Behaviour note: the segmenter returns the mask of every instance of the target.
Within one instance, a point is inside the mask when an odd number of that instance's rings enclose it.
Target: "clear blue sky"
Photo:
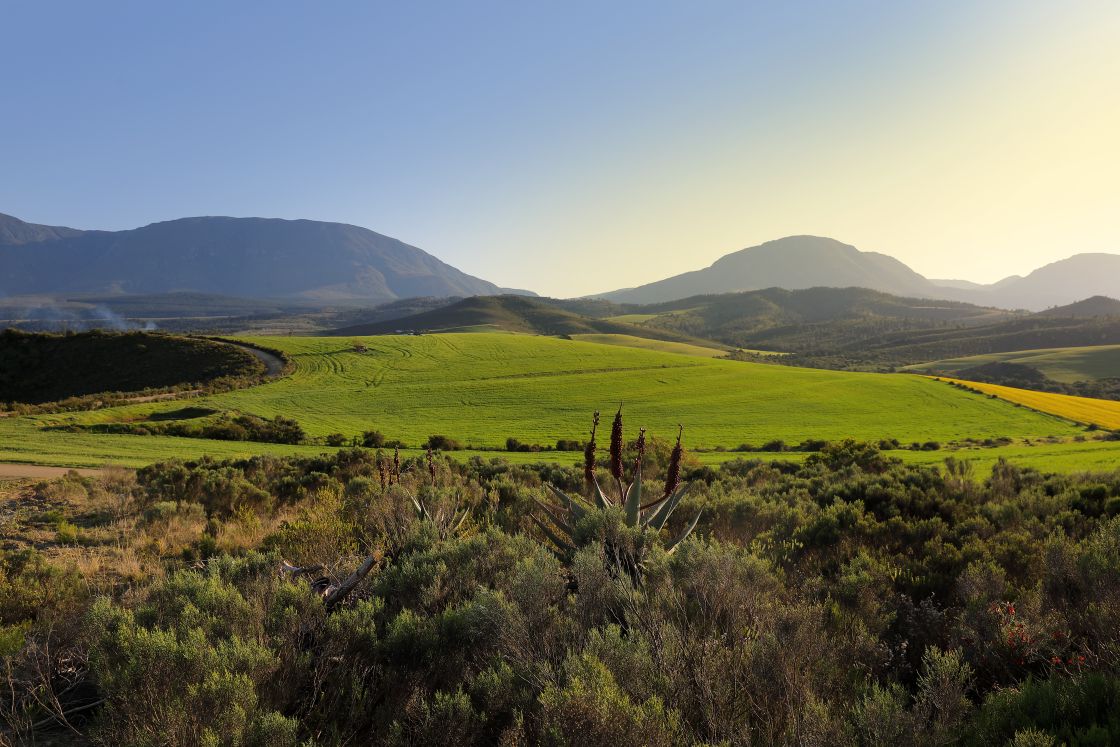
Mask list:
[[[555,295],[583,294],[643,282],[708,264],[726,252],[790,233],[822,234],[897,256],[929,276],[990,280],[1080,251],[1120,251],[1120,212],[1117,208],[1120,2],[1094,2],[639,2],[56,2],[38,0],[0,5],[0,68],[5,72],[0,122],[0,210],[34,222],[116,230],[187,215],[302,217],[359,224],[415,244],[474,275]]]

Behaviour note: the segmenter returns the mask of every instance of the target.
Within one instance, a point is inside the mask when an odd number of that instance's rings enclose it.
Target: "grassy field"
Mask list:
[[[584,438],[592,410],[611,411],[624,401],[630,425],[647,427],[653,435],[670,438],[682,422],[689,447],[731,446],[781,439],[794,445],[807,438],[846,438],[949,442],[969,438],[1071,438],[1081,430],[1067,421],[960,390],[922,377],[827,371],[708,359],[625,347],[543,337],[485,334],[363,337],[367,352],[356,352],[350,338],[255,338],[255,342],[286,351],[296,363],[294,375],[268,384],[192,400],[192,405],[296,418],[312,437],[338,432],[351,436],[372,428],[416,446],[433,434],[445,434],[475,447],[501,447],[509,436],[527,443],[552,444],[559,438]],[[114,453],[131,462],[205,450],[229,454],[262,449],[285,453],[293,447],[198,443],[180,439],[39,431],[40,426],[136,420],[183,407],[179,402],[158,402],[87,412],[0,419],[0,458],[27,461],[56,454],[89,455],[84,464],[111,461]]]
[[[966,369],[991,363],[1011,363],[1030,366],[1039,370],[1049,379],[1065,383],[1105,378],[1120,377],[1120,345],[1055,348],[997,353],[940,360],[908,367],[908,371],[958,373]]]
[[[707,347],[685,343],[658,340],[619,334],[579,334],[570,336],[574,340],[593,343],[637,348],[692,356],[712,358],[726,356],[729,350],[719,348]]]
[[[1120,429],[1120,401],[1097,399],[1023,389],[988,383],[967,381],[942,377],[940,382],[949,382],[960,383],[1007,401],[1025,406],[1035,410],[1082,423],[1091,424],[1110,429]]]
[[[324,446],[295,446],[168,437],[45,432],[27,418],[7,423],[0,422],[0,462],[9,462],[83,468],[113,465],[136,467],[171,458],[194,459],[207,455],[220,459],[241,458],[264,454],[278,456],[311,456],[336,451]],[[973,462],[978,476],[984,477],[999,458],[1006,458],[1017,464],[1051,472],[1110,471],[1120,468],[1120,441],[1091,441],[1080,442],[1017,444],[1003,447],[929,451],[894,450],[888,453],[912,464],[937,465],[949,456]],[[579,452],[543,452],[539,453],[463,450],[448,453],[456,459],[464,460],[477,456],[484,459],[501,458],[512,463],[554,462],[565,465],[576,465],[581,459]],[[706,451],[689,453],[701,464],[716,465],[735,459],[802,461],[807,453],[751,453]],[[406,458],[424,453],[416,448],[401,451]]]

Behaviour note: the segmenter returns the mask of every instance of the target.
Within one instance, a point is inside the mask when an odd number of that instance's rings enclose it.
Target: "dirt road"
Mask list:
[[[87,477],[101,474],[105,470],[96,468],[71,468],[18,463],[0,463],[0,480],[13,479],[51,479],[63,476],[72,470]]]
[[[222,339],[225,343],[242,349],[252,354],[266,366],[268,378],[275,377],[282,374],[284,366],[284,362],[279,356],[264,350],[245,344]]]

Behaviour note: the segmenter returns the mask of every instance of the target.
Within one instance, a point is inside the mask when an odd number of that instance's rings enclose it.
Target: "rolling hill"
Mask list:
[[[1036,314],[977,306],[963,302],[901,297],[866,289],[820,287],[800,290],[773,288],[748,292],[697,296],[652,305],[619,304],[602,299],[558,299],[505,296],[468,298],[407,316],[410,306],[399,302],[378,312],[382,318],[336,329],[329,334],[350,336],[402,332],[467,331],[502,331],[550,335],[614,335],[693,344],[706,348],[731,347],[751,353],[772,352],[789,354],[774,361],[788,364],[858,370],[878,370],[924,363],[928,361],[1042,348],[1057,348],[1120,344],[1120,316],[1102,315],[1115,304],[1109,299],[1091,299],[1066,307]]]
[[[468,331],[499,331],[557,336],[570,336],[588,334],[626,335],[673,342],[690,343],[698,342],[690,336],[673,331],[584,316],[539,299],[508,295],[496,296],[480,296],[463,299],[443,307],[407,316],[340,328],[330,334],[337,336],[356,336],[390,334],[397,332]]]
[[[357,226],[306,220],[214,217],[183,218],[125,231],[80,231],[29,224],[4,215],[0,219],[0,294],[153,294],[181,291],[249,298],[301,298],[324,302],[355,300],[372,302],[419,296],[463,296],[501,293],[501,287],[467,274],[410,245]]]
[[[692,297],[660,304],[622,307],[613,320],[629,322],[644,329],[664,329],[741,348],[792,353],[801,356],[800,363],[830,367],[879,367],[883,362],[893,363],[892,351],[915,335],[949,330],[954,337],[969,337],[974,329],[1023,318],[1023,314],[950,301],[900,297],[861,288],[833,288],[823,287],[793,291],[777,288],[731,294]],[[889,342],[887,354],[869,354],[872,347]],[[922,357],[907,362],[921,362]]]
[[[948,374],[964,379],[972,378],[968,372],[994,364],[1025,366],[1034,369],[1053,381],[1070,384],[1081,381],[1116,378],[1120,380],[1120,345],[1095,346],[1039,349],[1011,351],[939,360],[907,367],[908,370],[934,374]]]
[[[1120,301],[1110,297],[1097,295],[1065,306],[1051,308],[1038,313],[1037,316],[1042,317],[1077,318],[1120,317]]]
[[[918,364],[934,360],[1043,348],[1060,348],[1120,344],[1120,316],[1107,315],[1116,305],[1111,299],[1096,298],[1040,313],[1013,312],[951,301],[899,297],[859,288],[817,288],[793,291],[776,288],[742,293],[694,297],[660,304],[621,306],[614,319],[627,321],[640,327],[665,329],[742,348],[792,353],[781,362],[835,368],[873,369]]]

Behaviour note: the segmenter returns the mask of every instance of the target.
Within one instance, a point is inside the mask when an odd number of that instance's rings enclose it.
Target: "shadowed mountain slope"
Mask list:
[[[56,229],[6,221],[8,239],[0,248],[0,292],[9,294],[118,293],[159,293],[182,291],[256,298],[304,298],[328,302],[352,299],[382,301],[415,296],[463,296],[503,292],[497,285],[467,274],[410,245],[357,226],[314,221],[253,218],[199,217],[162,222],[129,231],[65,233],[72,229]]]

